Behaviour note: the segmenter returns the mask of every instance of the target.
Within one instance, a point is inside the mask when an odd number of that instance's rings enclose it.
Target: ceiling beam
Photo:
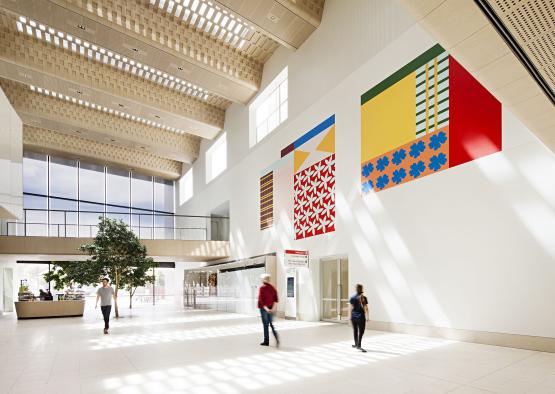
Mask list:
[[[146,174],[173,180],[181,176],[182,165],[180,162],[159,157],[147,152],[116,145],[103,143],[73,135],[69,135],[42,128],[24,125],[23,132],[23,145],[26,150],[49,154],[96,163],[103,165],[110,165],[128,170],[131,169]]]
[[[17,32],[12,25],[2,23],[0,30],[0,76],[84,99],[106,107],[116,109],[120,108],[133,115],[160,122],[167,126],[173,127],[206,138],[212,138],[222,129],[225,114],[224,110],[211,106],[196,99],[104,64],[93,61],[64,49],[40,41],[25,34]]]
[[[148,6],[148,2],[138,0],[116,1],[110,0],[0,0],[0,6],[17,16],[22,15],[106,48],[165,71],[204,88],[215,94],[235,102],[247,103],[259,88],[263,64],[255,59],[244,56],[237,50],[210,36],[188,26],[177,19],[161,13],[157,7]]]
[[[198,156],[201,138],[186,134],[179,134],[154,127],[124,117],[76,104],[66,100],[34,92],[27,86],[12,81],[0,79],[0,86],[24,123],[27,124],[57,131],[67,135],[76,135],[102,143],[110,143],[146,152],[170,160],[192,163]]]
[[[284,46],[291,49],[298,49],[320,24],[324,6],[324,0],[293,1],[289,0],[259,0],[255,2],[247,0],[217,0],[214,2],[240,16],[255,26],[259,30]]]

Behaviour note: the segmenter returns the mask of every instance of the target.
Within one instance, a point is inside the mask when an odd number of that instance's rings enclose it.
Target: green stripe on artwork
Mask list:
[[[387,89],[407,76],[416,70],[421,66],[445,51],[439,44],[437,44],[425,52],[382,81],[366,92],[361,97],[361,105],[363,105],[370,100]]]

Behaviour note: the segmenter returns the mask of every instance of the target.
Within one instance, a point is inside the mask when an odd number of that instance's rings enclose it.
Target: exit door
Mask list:
[[[340,321],[348,319],[348,257],[338,257],[336,258],[325,258],[320,260],[322,298],[322,320],[335,321]]]

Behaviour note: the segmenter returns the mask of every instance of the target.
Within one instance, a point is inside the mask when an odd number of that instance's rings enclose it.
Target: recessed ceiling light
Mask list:
[[[105,107],[95,103],[91,103],[86,100],[78,99],[52,91],[38,87],[33,85],[29,85],[29,90],[51,97],[57,98],[92,109],[118,116],[154,127],[175,132],[181,134],[185,133],[184,130],[179,129],[151,121],[138,116],[128,114],[124,112]],[[76,133],[82,133],[78,130],[75,130]],[[119,105],[123,107],[122,103],[117,105]],[[32,121],[35,122],[39,121]]]
[[[110,139],[111,142],[116,142],[116,140],[114,139]]]
[[[179,66],[181,67],[178,67],[178,70],[183,71],[183,67]]]
[[[123,108],[125,106],[123,104],[119,103],[118,102],[118,106]]]
[[[75,130],[76,133],[81,133],[81,131],[79,130]]]
[[[147,148],[143,147],[145,146],[141,146],[140,149],[144,149],[143,150]]]
[[[77,90],[77,92],[76,90],[77,94],[81,95],[84,93],[81,91]]]
[[[54,29],[46,25],[39,24],[22,16],[20,16],[16,23],[18,31],[28,34],[48,43],[72,52],[82,55],[106,65],[114,67],[149,81],[177,91],[181,93],[192,97],[199,98],[198,90],[187,85],[187,81],[179,80],[175,77],[167,74],[162,71],[134,61],[124,56],[83,40],[70,34]],[[202,99],[206,101],[210,99],[211,94]],[[84,25],[77,25],[78,28],[85,30]],[[131,48],[135,52],[140,52],[139,48]]]

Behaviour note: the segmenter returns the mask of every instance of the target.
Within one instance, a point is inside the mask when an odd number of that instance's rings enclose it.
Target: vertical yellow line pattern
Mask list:
[[[435,118],[434,127],[434,131],[437,130],[438,124],[438,60],[437,56],[434,60],[434,113],[434,120]]]
[[[429,69],[428,64],[426,64],[425,69],[425,87],[426,91],[425,98],[425,106],[426,110],[425,115],[425,133],[428,133],[429,123],[429,117],[428,119],[429,113],[428,103],[429,95],[429,88],[428,84],[429,80]]]

